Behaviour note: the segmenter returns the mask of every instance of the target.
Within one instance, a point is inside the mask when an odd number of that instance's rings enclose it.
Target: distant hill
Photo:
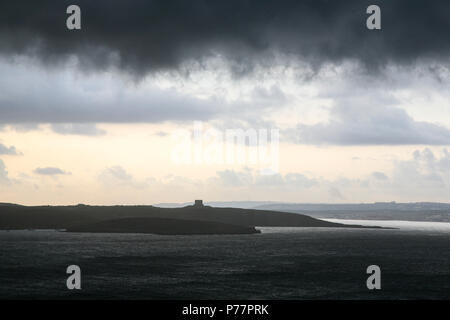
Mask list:
[[[0,201],[0,207],[3,206],[22,206],[18,204],[8,203],[1,203]]]
[[[78,205],[76,206],[37,206],[33,207],[21,206],[4,206],[0,208],[0,229],[69,229],[76,226],[92,224],[103,221],[130,218],[158,218],[201,221],[206,221],[247,227],[260,226],[295,227],[359,227],[324,221],[300,214],[262,210],[231,208],[216,208],[208,206],[201,207],[189,206],[181,208],[162,208],[151,206],[94,206]]]
[[[206,204],[216,207],[226,207],[286,212],[303,214],[321,219],[351,219],[374,220],[395,220],[418,221],[450,222],[450,203],[423,202],[407,203],[387,202],[334,204],[320,203],[289,203],[265,201],[231,201],[229,202],[209,202]],[[167,203],[155,205],[170,208],[184,207],[191,203]]]
[[[162,218],[123,218],[121,219],[109,220],[76,226],[70,227],[66,230],[69,232],[84,232],[107,233],[146,233],[166,235],[199,235],[222,234],[250,234],[261,233],[253,227],[239,226],[208,221],[200,221]]]
[[[393,201],[393,202],[358,203],[338,204],[293,203],[273,203],[258,205],[252,208],[258,209],[273,210],[286,210],[321,211],[380,211],[384,210],[395,211],[450,211],[450,203],[421,202],[409,203],[399,203]]]
[[[321,219],[333,218],[334,219],[351,219],[374,220],[394,220],[419,221],[450,222],[450,204],[444,203],[433,203],[429,202],[409,203],[381,202],[383,203],[363,204],[308,204],[280,203],[257,206],[256,209],[265,210],[271,210],[295,213],[304,214]]]
[[[235,208],[250,209],[265,205],[276,204],[280,202],[268,201],[212,201],[204,203],[209,206],[215,207],[228,208]],[[153,204],[157,207],[168,208],[179,208],[188,206],[192,204],[192,202],[186,202],[182,203],[163,203]]]

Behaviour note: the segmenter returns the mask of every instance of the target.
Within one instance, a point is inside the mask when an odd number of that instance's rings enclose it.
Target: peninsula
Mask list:
[[[320,227],[343,228],[368,228],[357,225],[349,225],[325,221],[302,214],[262,210],[231,208],[218,208],[203,205],[202,200],[197,200],[194,205],[177,208],[163,208],[151,206],[91,206],[87,205],[65,206],[24,206],[12,204],[6,204],[0,205],[0,230],[29,229],[64,229],[70,232],[106,232],[170,234],[250,234],[260,232],[254,227]]]

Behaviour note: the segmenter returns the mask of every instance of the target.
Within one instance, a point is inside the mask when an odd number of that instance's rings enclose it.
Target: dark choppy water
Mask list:
[[[380,299],[450,299],[450,232],[445,230],[371,230],[304,228],[269,228],[264,234],[229,236],[164,236],[132,234],[75,234],[47,231],[0,231],[0,298],[44,298],[183,299]],[[378,264],[382,270],[382,291],[370,291],[366,289],[366,267],[372,264]],[[72,264],[80,265],[82,272],[82,291],[70,291],[66,289],[66,267]]]

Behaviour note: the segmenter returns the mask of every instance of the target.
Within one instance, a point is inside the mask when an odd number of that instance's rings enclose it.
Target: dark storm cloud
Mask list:
[[[85,78],[81,81],[70,77],[65,77],[58,73],[47,73],[43,71],[34,69],[27,64],[21,66],[0,63],[0,127],[8,124],[18,131],[35,130],[40,128],[35,124],[44,123],[51,123],[53,131],[60,134],[71,134],[97,136],[106,133],[94,124],[100,122],[115,123],[128,123],[139,122],[156,123],[168,120],[179,121],[187,121],[192,119],[203,120],[209,119],[219,112],[218,103],[215,99],[200,99],[178,92],[173,89],[159,89],[154,86],[144,87],[131,86],[115,77]]]
[[[138,74],[164,69],[175,69],[183,62],[191,59],[199,61],[211,55],[220,54],[236,66],[238,71],[245,72],[257,63],[270,63],[271,54],[278,53],[296,56],[315,65],[328,61],[337,63],[348,58],[357,60],[369,67],[376,67],[389,62],[407,64],[419,58],[447,59],[450,51],[450,1],[444,0],[427,1],[399,0],[368,1],[364,0],[320,0],[300,1],[246,0],[147,1],[142,0],[130,1],[27,1],[18,0],[14,1],[3,1],[0,7],[0,52],[5,55],[25,54],[39,57],[45,63],[53,65],[76,53],[84,68],[91,69],[104,68],[115,65],[126,71]],[[82,31],[70,31],[66,29],[66,7],[71,4],[80,5],[82,12]],[[366,29],[366,7],[371,4],[380,5],[382,12],[382,31],[370,31]]]

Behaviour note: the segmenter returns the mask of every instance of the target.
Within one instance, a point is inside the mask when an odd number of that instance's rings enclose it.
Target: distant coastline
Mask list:
[[[86,205],[68,206],[39,206],[33,207],[3,204],[0,209],[0,230],[32,229],[47,229],[60,230],[64,229],[71,232],[140,233],[169,234],[254,234],[260,232],[254,227],[307,227],[352,228],[381,228],[381,227],[339,223],[321,220],[303,214],[266,210],[230,208],[217,208],[204,205],[199,199],[195,205],[186,206],[181,208],[162,208],[151,206],[90,206]]]

